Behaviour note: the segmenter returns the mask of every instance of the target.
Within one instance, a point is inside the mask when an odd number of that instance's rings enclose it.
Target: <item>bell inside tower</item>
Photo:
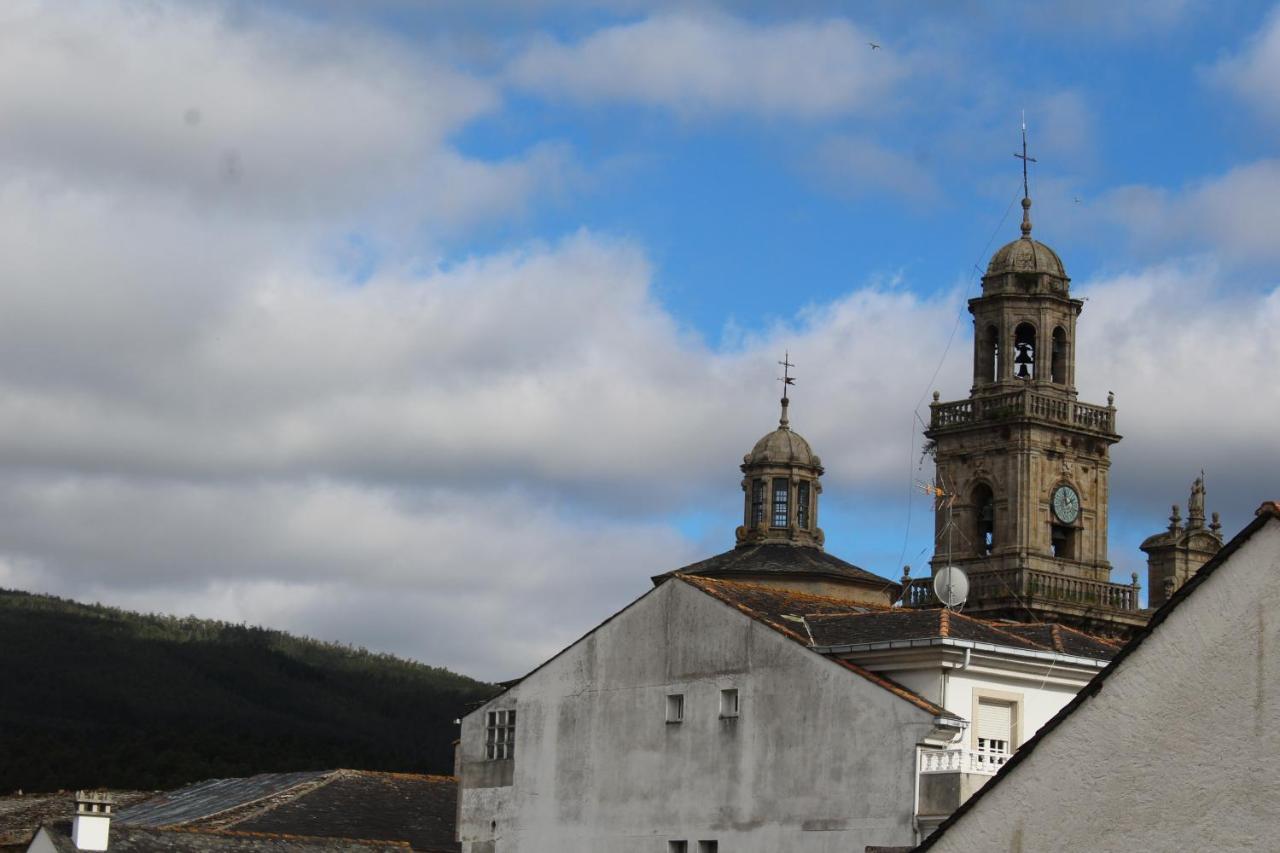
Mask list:
[[[1016,378],[1027,380],[1034,379],[1036,374],[1035,329],[1030,323],[1020,323],[1015,330],[1015,356],[1013,362],[1015,366],[1014,374]]]

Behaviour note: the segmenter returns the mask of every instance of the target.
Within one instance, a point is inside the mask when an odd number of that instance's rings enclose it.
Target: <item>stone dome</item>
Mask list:
[[[1028,236],[1024,236],[1009,243],[999,249],[992,257],[987,270],[987,275],[996,275],[1006,273],[1047,273],[1062,278],[1067,277],[1062,261],[1055,251],[1046,245]]]
[[[802,465],[816,468],[821,466],[820,458],[814,453],[806,440],[786,426],[781,426],[759,439],[749,454],[744,455],[744,463],[748,465],[767,464]]]

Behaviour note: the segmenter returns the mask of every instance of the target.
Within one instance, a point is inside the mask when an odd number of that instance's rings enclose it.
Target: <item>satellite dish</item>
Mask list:
[[[937,572],[933,579],[933,589],[936,596],[944,605],[950,608],[958,606],[964,603],[969,592],[969,582],[965,573],[956,566],[946,566]]]

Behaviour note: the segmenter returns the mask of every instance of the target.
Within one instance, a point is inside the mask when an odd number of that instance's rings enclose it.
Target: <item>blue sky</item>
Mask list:
[[[971,338],[963,301],[976,293],[975,267],[1018,231],[1020,115],[1028,122],[1035,235],[1059,250],[1086,306],[1080,325],[1078,385],[1086,402],[1116,391],[1122,442],[1113,453],[1111,557],[1119,580],[1145,568],[1137,543],[1158,529],[1203,466],[1211,505],[1233,532],[1275,491],[1279,402],[1268,376],[1277,360],[1280,163],[1280,12],[1274,4],[1152,0],[1124,3],[892,3],[430,2],[43,2],[16,0],[0,19],[0,584],[134,607],[255,622],[387,650],[494,679],[519,674],[645,590],[649,576],[729,547],[740,510],[737,461],[777,417],[775,362],[788,350],[799,367],[792,421],[826,461],[823,519],[829,550],[885,576],[926,563],[932,540],[916,417],[934,387],[948,400],[966,395]]]

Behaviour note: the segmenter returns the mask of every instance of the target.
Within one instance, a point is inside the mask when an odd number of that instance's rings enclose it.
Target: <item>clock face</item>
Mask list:
[[[1067,485],[1061,485],[1053,492],[1051,504],[1054,514],[1060,521],[1066,524],[1073,524],[1079,516],[1080,506],[1079,496],[1073,488]]]

